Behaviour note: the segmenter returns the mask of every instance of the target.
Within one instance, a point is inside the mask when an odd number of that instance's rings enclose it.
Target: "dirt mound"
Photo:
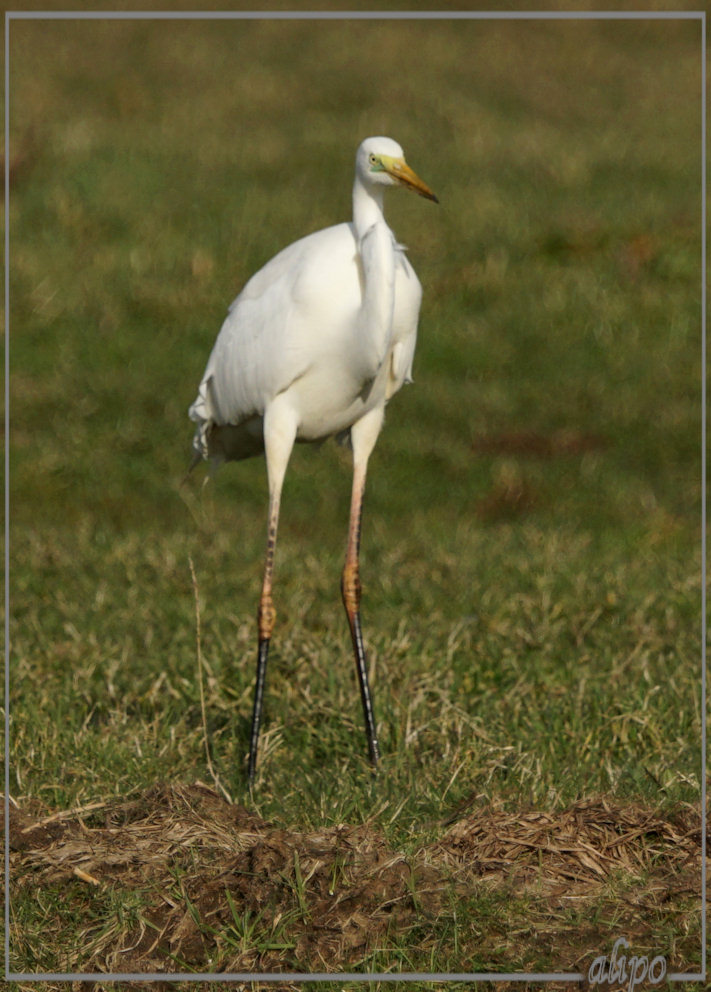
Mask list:
[[[385,837],[370,825],[340,825],[309,833],[288,830],[269,823],[199,783],[184,787],[156,786],[133,800],[94,804],[81,810],[40,817],[38,808],[12,809],[10,825],[12,896],[16,905],[22,893],[53,886],[70,900],[47,927],[47,940],[57,949],[50,970],[136,973],[185,971],[220,972],[315,972],[356,970],[375,949],[395,940],[421,948],[457,899],[469,900],[485,890],[527,899],[532,949],[528,958],[495,921],[491,936],[496,952],[488,959],[535,961],[544,932],[549,935],[550,963],[565,971],[605,939],[604,932],[571,937],[570,899],[579,906],[607,891],[612,909],[622,894],[634,911],[627,918],[626,936],[655,939],[643,917],[647,909],[699,897],[701,853],[700,816],[690,808],[681,808],[671,820],[633,803],[624,806],[601,800],[580,801],[555,814],[538,810],[509,812],[499,805],[465,806],[439,839],[408,856],[389,847]],[[101,901],[128,894],[139,900],[139,909],[104,912],[102,926],[97,925]],[[485,919],[477,913],[476,940],[483,948]],[[74,928],[67,940],[69,905]]]
[[[294,971],[331,970],[346,958],[358,958],[393,925],[399,929],[429,913],[436,914],[442,886],[435,870],[391,850],[382,836],[370,827],[340,825],[320,832],[300,833],[278,828],[239,806],[232,806],[206,786],[156,787],[132,802],[107,806],[101,812],[104,824],[95,826],[100,810],[89,810],[90,826],[80,817],[36,822],[17,809],[11,812],[11,849],[21,854],[22,878],[31,870],[35,886],[76,877],[91,885],[150,885],[154,892],[143,929],[127,931],[117,946],[115,934],[108,935],[104,946],[94,946],[92,960],[81,962],[81,969],[129,972],[173,971],[183,967],[241,972],[284,970],[285,955]]]

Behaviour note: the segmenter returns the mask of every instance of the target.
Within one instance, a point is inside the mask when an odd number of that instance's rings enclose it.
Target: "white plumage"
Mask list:
[[[367,138],[357,150],[353,200],[353,221],[321,230],[288,245],[250,279],[232,304],[215,343],[189,416],[198,424],[193,444],[196,456],[216,461],[242,459],[266,451],[270,495],[269,538],[259,617],[259,662],[249,769],[253,779],[267,652],[275,615],[270,593],[281,485],[294,441],[315,441],[349,432],[354,454],[354,484],[349,547],[343,581],[343,593],[354,642],[373,763],[378,755],[360,634],[357,551],[361,501],[367,461],[381,427],[385,403],[411,376],[422,288],[402,246],[397,243],[383,216],[383,192],[387,186],[403,185],[434,201],[436,197],[405,163],[400,145],[386,137]]]
[[[210,357],[189,416],[199,424],[194,446],[201,455],[221,460],[245,457],[263,451],[262,419],[268,404],[278,395],[288,392],[294,407],[298,440],[314,441],[345,430],[370,409],[388,400],[411,376],[422,289],[402,246],[397,244],[382,215],[360,232],[356,221],[340,224],[308,235],[283,249],[250,279],[230,307]],[[370,139],[361,146],[366,152],[374,146],[402,158],[402,149],[389,139]],[[392,312],[378,313],[383,297],[391,292],[394,283]],[[384,257],[390,262],[388,271],[377,267]],[[365,287],[380,291],[366,297]]]

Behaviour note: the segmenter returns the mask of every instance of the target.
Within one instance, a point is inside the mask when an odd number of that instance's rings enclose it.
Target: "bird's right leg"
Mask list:
[[[370,762],[376,767],[380,756],[375,720],[367,672],[367,660],[361,626],[360,604],[361,594],[359,559],[362,507],[368,460],[382,426],[384,407],[377,407],[368,413],[351,427],[351,438],[354,470],[347,549],[341,584],[342,596],[349,623],[364,715]]]
[[[285,472],[294,442],[296,431],[296,417],[280,396],[264,413],[264,437],[269,489],[269,511],[264,574],[258,612],[258,646],[255,691],[252,717],[248,763],[248,779],[251,787],[255,779],[259,737],[269,646],[276,616],[272,598],[272,583],[281,493]]]

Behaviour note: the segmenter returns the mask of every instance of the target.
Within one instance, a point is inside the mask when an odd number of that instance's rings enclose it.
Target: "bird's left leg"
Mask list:
[[[380,757],[372,702],[367,673],[367,659],[362,636],[360,612],[361,585],[359,575],[359,554],[362,507],[368,460],[382,426],[384,409],[379,406],[368,413],[351,427],[351,440],[353,451],[353,481],[347,550],[341,585],[343,602],[348,616],[364,714],[370,761],[375,767]]]
[[[272,583],[281,493],[285,472],[295,439],[296,429],[296,418],[283,397],[278,397],[264,412],[264,437],[269,489],[269,510],[267,542],[262,589],[258,611],[258,646],[257,667],[248,764],[248,778],[250,785],[254,783],[269,645],[276,618],[272,597]]]

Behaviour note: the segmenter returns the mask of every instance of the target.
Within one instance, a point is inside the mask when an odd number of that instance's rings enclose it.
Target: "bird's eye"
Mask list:
[[[369,161],[371,165],[376,165],[378,161],[377,156],[373,153],[372,152],[369,156]]]

